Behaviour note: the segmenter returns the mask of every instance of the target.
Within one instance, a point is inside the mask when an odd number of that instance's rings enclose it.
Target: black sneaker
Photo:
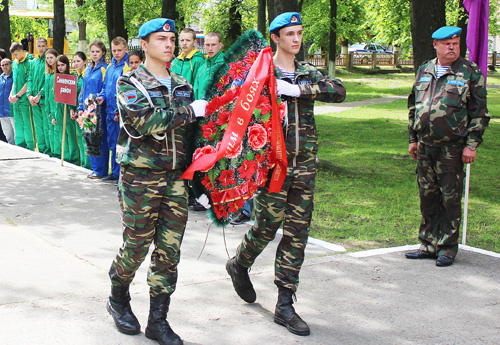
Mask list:
[[[250,221],[250,217],[249,217],[242,212],[234,219],[229,223],[232,225],[241,225],[249,221]]]

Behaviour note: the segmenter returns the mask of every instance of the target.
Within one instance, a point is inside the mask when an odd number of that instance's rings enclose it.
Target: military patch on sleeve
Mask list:
[[[419,80],[419,82],[427,82],[431,81],[432,77],[428,76],[424,77],[421,77]]]
[[[137,94],[135,90],[131,90],[124,93],[124,98],[126,102],[130,104],[130,103],[134,103],[137,99]]]
[[[176,97],[188,97],[186,98],[190,97],[191,93],[190,91],[176,91],[175,94]]]
[[[465,85],[465,82],[460,80],[449,80],[448,79],[447,84],[455,85],[461,87]]]
[[[311,84],[313,83],[309,80],[301,80],[303,81],[299,81],[298,84],[301,85],[307,84]]]
[[[148,91],[149,96],[152,97],[162,97],[162,95],[161,91]]]

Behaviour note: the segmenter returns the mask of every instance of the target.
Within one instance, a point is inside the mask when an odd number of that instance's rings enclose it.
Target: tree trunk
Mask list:
[[[177,27],[177,23],[179,20],[179,14],[176,8],[177,2],[177,0],[163,0],[162,2],[162,6],[161,17],[171,19],[175,21]],[[179,32],[182,28],[177,28],[180,30],[175,29]]]
[[[285,12],[299,12],[300,11],[298,0],[268,0],[268,16],[270,24],[276,16]],[[299,60],[304,60],[304,45],[302,45],[301,51],[297,54],[296,58]],[[274,42],[272,43],[273,50],[275,48]]]
[[[268,30],[266,23],[266,0],[258,0],[258,31],[261,32],[264,37],[266,36],[267,28]]]
[[[65,15],[64,0],[54,0],[53,6],[54,8],[53,34],[53,46],[56,51],[60,54],[64,54],[64,42],[66,31]]]
[[[228,47],[234,43],[242,34],[242,28],[241,24],[242,20],[241,12],[239,10],[241,7],[241,0],[231,0],[229,10],[229,31],[226,37],[228,43]]]
[[[467,23],[469,16],[467,12],[463,6],[463,0],[460,0],[460,7],[461,15],[458,20],[457,24],[457,28],[458,27],[462,28],[462,32],[460,38],[460,49],[461,47],[460,56],[465,57],[467,49],[466,39],[467,33]]]
[[[87,23],[85,19],[83,17],[79,17],[78,20],[78,24],[77,22],[79,33],[78,50],[81,51],[85,52],[87,51],[86,30]],[[86,0],[76,0],[76,4],[78,7],[82,7],[84,5],[85,1]]]
[[[432,33],[439,28],[446,25],[445,12],[445,6],[446,0],[410,0],[411,33],[412,35],[414,63],[415,74],[420,65],[426,61],[436,57],[436,53],[433,46]]]
[[[335,66],[336,54],[337,36],[336,29],[337,31],[335,19],[337,18],[337,0],[330,0],[330,26],[329,49],[328,70],[328,74],[331,78],[335,78]]]
[[[0,47],[4,48],[8,57],[11,57],[9,50],[11,43],[10,18],[9,20],[9,0],[2,0],[0,4],[1,8],[0,9]]]
[[[125,28],[124,19],[123,4],[123,0],[106,0],[106,11],[107,27],[109,44],[111,47],[111,41],[116,37],[120,36],[127,40],[128,40],[128,36],[127,32]]]

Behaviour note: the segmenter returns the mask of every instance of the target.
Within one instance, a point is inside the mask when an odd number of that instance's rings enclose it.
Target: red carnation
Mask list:
[[[213,121],[209,121],[206,125],[202,125],[201,127],[203,132],[203,137],[208,140],[213,141],[214,138],[217,131],[217,127]]]
[[[209,154],[216,153],[216,149],[212,146],[210,145],[206,145],[206,146],[196,149],[196,150],[193,155],[193,160],[196,160],[200,158],[205,155]],[[205,170],[199,170],[202,172],[206,172],[212,168],[215,164],[215,163]]]
[[[225,157],[230,158],[230,159],[235,158],[240,155],[240,154],[242,151],[242,143],[240,142],[238,146],[233,148],[232,151],[230,147],[228,147],[225,153]],[[221,143],[220,141],[217,145],[217,151],[219,151]]]
[[[240,176],[240,178],[250,180],[253,175],[257,169],[258,167],[258,162],[254,160],[252,162],[246,159],[243,163],[238,169]]]
[[[252,125],[248,130],[248,141],[250,145],[254,150],[258,150],[264,146],[266,144],[267,140],[267,134],[265,129],[261,125],[256,123],[256,124]]]
[[[234,177],[234,170],[225,170],[221,172],[221,174],[218,179],[220,179],[219,180],[223,186],[227,186],[231,184],[235,184],[236,182],[235,178]]]
[[[233,80],[242,79],[244,78],[244,74],[248,69],[249,68],[244,65],[243,61],[237,61],[239,62],[229,64],[230,68],[226,74],[230,75]]]

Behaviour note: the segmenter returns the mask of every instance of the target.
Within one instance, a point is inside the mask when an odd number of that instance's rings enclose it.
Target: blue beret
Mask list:
[[[290,26],[298,25],[302,25],[301,17],[299,13],[295,12],[287,12],[279,15],[272,21],[269,28],[269,32],[272,32],[276,30],[280,30],[282,28]]]
[[[437,40],[453,38],[458,37],[460,36],[462,29],[458,27],[448,26],[444,26],[435,31],[432,35],[432,38]]]
[[[175,23],[173,20],[164,18],[157,18],[146,22],[140,27],[139,32],[139,38],[143,38],[154,32],[175,32]]]

